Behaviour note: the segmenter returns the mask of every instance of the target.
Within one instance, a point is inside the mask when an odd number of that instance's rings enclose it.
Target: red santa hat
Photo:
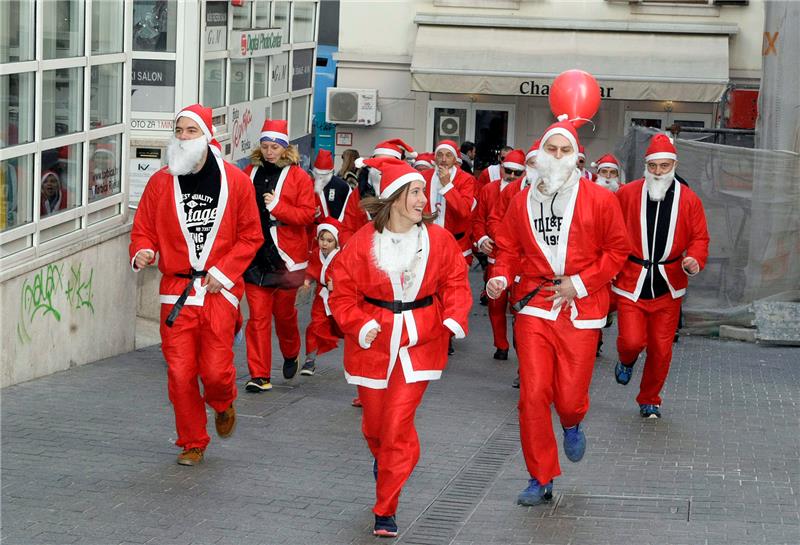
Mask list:
[[[514,149],[507,154],[502,164],[502,167],[517,171],[524,171],[526,158],[523,151],[519,149]]]
[[[578,157],[581,158],[586,159],[585,150],[584,146],[583,145],[579,145],[578,150]]]
[[[541,139],[537,139],[534,143],[529,149],[525,157],[526,161],[531,158],[535,158],[537,155],[541,145]]]
[[[434,154],[438,153],[438,151],[442,150],[451,152],[458,161],[460,159],[459,146],[455,141],[451,140],[442,140],[435,146]]]
[[[342,223],[335,218],[327,216],[327,217],[322,218],[321,222],[317,225],[316,232],[317,238],[324,231],[328,231],[333,235],[337,242],[338,245],[339,241],[339,234],[342,227]]]
[[[558,121],[550,126],[541,137],[539,150],[542,151],[548,139],[553,136],[558,134],[567,138],[570,142],[574,150],[579,151],[579,142],[576,128],[568,119],[567,114],[563,114],[558,117]]]
[[[213,137],[209,143],[209,147],[214,155],[221,157],[222,155],[222,145],[214,138]]]
[[[377,169],[381,172],[380,183],[380,193],[377,198],[384,200],[388,198],[404,186],[414,181],[421,181],[424,185],[425,181],[421,173],[404,161],[392,157],[367,158],[360,158],[355,161],[355,166],[361,169],[364,165]]]
[[[267,119],[262,126],[260,137],[261,142],[265,141],[277,143],[284,147],[288,147],[289,143],[288,130],[288,125],[286,120],[273,120]]]
[[[423,153],[419,153],[413,163],[414,168],[421,166],[428,168],[434,168],[435,156],[432,152],[425,152]]]
[[[645,155],[645,161],[648,161],[662,159],[668,159],[677,160],[677,151],[671,138],[662,132],[653,136],[651,139]]]
[[[322,149],[321,148],[318,152],[313,168],[316,173],[321,174],[327,174],[333,171],[334,167],[334,163],[332,155],[330,151]]]
[[[45,180],[49,177],[54,177],[59,184],[60,186],[61,179],[60,181],[60,177],[55,171],[51,170],[45,170],[41,175],[41,181],[43,184]]]
[[[401,139],[392,139],[378,143],[375,148],[372,155],[388,155],[402,160],[404,156],[412,159],[416,157],[417,155],[413,148]]]
[[[214,128],[212,120],[212,109],[205,107],[200,104],[194,104],[184,108],[176,115],[175,122],[182,117],[186,117],[196,122],[199,126],[209,143],[214,137]]]
[[[620,171],[620,165],[618,159],[612,154],[605,154],[596,161],[591,163],[591,167],[598,170],[602,168],[612,168]]]

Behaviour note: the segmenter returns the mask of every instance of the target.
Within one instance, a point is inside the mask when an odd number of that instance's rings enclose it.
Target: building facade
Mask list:
[[[0,385],[5,386],[134,349],[136,314],[157,318],[157,270],[136,276],[130,269],[127,249],[133,212],[149,176],[163,164],[177,109],[199,101],[213,108],[216,136],[229,159],[242,162],[257,143],[261,125],[267,116],[289,119],[291,140],[310,150],[310,117],[319,6],[318,1],[218,0],[5,0],[0,2],[0,301],[4,310],[0,323]]]
[[[342,3],[337,88],[377,89],[380,121],[372,126],[340,124],[337,129],[337,153],[350,146],[367,153],[378,140],[399,136],[420,150],[429,150],[441,138],[476,142],[479,160],[485,163],[499,147],[505,144],[526,149],[554,119],[548,104],[549,87],[556,75],[573,67],[594,74],[604,96],[593,123],[579,129],[590,160],[612,150],[632,123],[662,128],[675,124],[692,127],[718,127],[727,113],[719,105],[732,89],[759,89],[764,8],[761,1],[677,0],[670,1],[548,0],[421,0],[412,2]]]

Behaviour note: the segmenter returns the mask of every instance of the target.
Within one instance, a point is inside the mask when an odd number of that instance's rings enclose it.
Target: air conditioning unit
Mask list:
[[[377,108],[377,89],[353,89],[329,87],[327,91],[326,110],[326,122],[337,124],[374,125],[380,121],[380,113]]]
[[[460,118],[452,116],[441,116],[439,122],[439,133],[441,136],[458,137],[460,132]]]

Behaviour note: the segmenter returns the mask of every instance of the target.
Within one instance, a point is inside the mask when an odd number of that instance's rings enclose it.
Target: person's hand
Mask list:
[[[682,261],[682,268],[690,275],[697,274],[700,270],[699,264],[695,258],[687,256]]]
[[[136,254],[134,261],[134,269],[142,269],[152,265],[155,263],[155,253],[150,250],[142,250]]]
[[[450,170],[443,167],[438,167],[438,175],[441,186],[444,187],[451,183],[450,174]]]
[[[545,286],[541,289],[554,292],[554,294],[544,299],[547,301],[553,301],[558,298],[561,298],[561,308],[565,307],[569,305],[577,295],[577,291],[574,286],[569,276],[555,276],[556,284],[551,286]]]
[[[378,328],[374,328],[367,333],[365,337],[365,343],[369,345],[370,344],[375,340],[378,334],[381,330],[380,327],[376,327]]]
[[[494,244],[492,240],[488,238],[482,242],[479,248],[480,251],[485,254],[488,255],[492,252],[494,248]]]
[[[309,279],[305,279],[303,285],[298,288],[298,294],[301,298],[307,294],[311,287],[311,282]]]
[[[499,298],[505,289],[504,283],[500,279],[494,278],[488,281],[486,287],[487,294],[490,298],[495,299]]]
[[[207,274],[204,279],[203,286],[205,286],[207,292],[213,294],[218,293],[224,288],[223,284],[216,279],[213,275]]]
[[[271,204],[275,197],[273,192],[263,193],[263,197],[265,205],[268,206]]]
[[[333,290],[333,279],[328,280],[328,281],[326,286],[329,292],[332,292]]]

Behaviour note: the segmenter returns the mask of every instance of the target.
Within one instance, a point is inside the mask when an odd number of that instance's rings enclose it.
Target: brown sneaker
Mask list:
[[[203,449],[199,448],[191,448],[185,450],[179,454],[177,458],[177,462],[179,465],[192,466],[196,465],[202,462],[204,458],[204,453]]]
[[[216,413],[215,421],[216,431],[219,437],[224,438],[231,436],[234,430],[236,422],[236,412],[233,404],[231,404],[225,411]]]

